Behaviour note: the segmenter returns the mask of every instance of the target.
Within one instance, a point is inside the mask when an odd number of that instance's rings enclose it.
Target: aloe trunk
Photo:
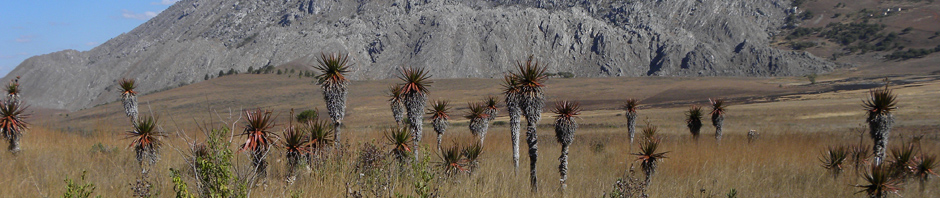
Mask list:
[[[509,121],[511,136],[513,155],[512,155],[514,167],[514,173],[516,173],[518,169],[519,165],[519,160],[520,156],[519,151],[519,134],[521,122],[520,123],[521,112],[520,108],[514,104],[507,104],[508,111],[509,117]]]
[[[890,130],[893,124],[894,118],[889,112],[885,114],[871,114],[868,119],[870,130],[870,134],[874,142],[874,148],[873,148],[875,160],[875,165],[881,165],[885,157],[886,146],[888,142],[888,138],[890,134]]]
[[[343,83],[329,84],[325,83],[321,85],[323,92],[323,97],[327,107],[328,112],[330,116],[334,123],[334,144],[338,146],[341,144],[342,138],[341,129],[342,123],[345,113],[347,94],[347,82],[341,82]]]
[[[414,159],[417,159],[419,154],[419,148],[420,142],[422,138],[422,130],[423,118],[425,106],[427,99],[427,95],[423,93],[410,93],[406,94],[405,93],[404,104],[406,108],[412,134],[414,146],[415,148],[412,149],[414,153]]]
[[[636,122],[635,122],[637,115],[637,113],[628,111],[625,115],[627,119],[627,122],[628,132],[631,145],[634,141],[635,133],[635,128]]]
[[[717,141],[720,141],[722,138],[722,128],[724,117],[723,115],[719,114],[714,114],[712,117],[713,126],[716,127],[715,137]]]
[[[130,118],[132,123],[136,123],[136,122],[138,118],[138,104],[136,96],[128,94],[123,97],[122,100],[126,115]]]
[[[538,143],[537,124],[540,119],[540,115],[544,105],[543,95],[540,88],[537,91],[531,92],[531,95],[523,95],[523,113],[526,118],[527,124],[527,143],[529,147],[530,167],[530,183],[532,192],[538,191],[537,184],[537,174],[536,167],[538,155],[537,153],[538,147]]]

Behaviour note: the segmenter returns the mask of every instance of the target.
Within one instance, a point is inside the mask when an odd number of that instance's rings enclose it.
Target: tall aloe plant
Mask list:
[[[348,55],[341,56],[337,54],[331,54],[329,55],[321,53],[316,69],[322,73],[316,77],[323,92],[323,96],[330,116],[334,123],[334,139],[335,144],[341,143],[341,131],[342,121],[345,115],[346,102],[348,91],[349,80],[344,75],[349,72],[348,59]]]
[[[522,111],[521,111],[527,122],[527,142],[529,147],[530,167],[530,183],[532,191],[538,191],[537,184],[536,164],[538,156],[537,151],[538,149],[537,125],[544,106],[544,82],[547,77],[546,72],[546,67],[543,66],[530,55],[526,61],[517,63],[518,72],[513,75],[518,84],[519,105]]]
[[[894,118],[891,112],[897,105],[897,97],[887,85],[882,89],[876,89],[871,91],[868,99],[863,102],[863,104],[867,111],[867,117],[866,121],[868,122],[871,136],[874,142],[875,165],[881,165],[885,157],[885,150],[890,134],[890,130],[894,122]]]
[[[20,77],[21,76],[17,76],[15,79],[11,80],[11,81],[5,88],[6,93],[7,91],[6,101],[9,102],[19,102],[20,96],[20,91],[21,93],[19,81]]]
[[[631,144],[633,143],[635,135],[635,130],[637,114],[637,108],[640,102],[636,99],[632,98],[625,101],[621,108],[621,109],[625,111],[625,116],[627,120],[627,124],[629,139]]]
[[[560,163],[559,168],[561,187],[562,191],[567,187],[568,163],[568,158],[569,146],[572,142],[578,126],[574,119],[580,114],[581,108],[579,103],[566,101],[562,101],[555,104],[555,108],[551,111],[556,114],[555,119],[555,132],[557,141],[562,145],[561,155],[559,158]]]
[[[413,140],[413,145],[417,148],[422,138],[422,132],[423,116],[429,90],[428,88],[432,82],[428,73],[424,68],[412,68],[401,68],[399,79],[403,80],[402,87],[402,91],[403,101],[406,108]],[[415,160],[419,154],[419,149],[413,149]]]
[[[711,103],[712,107],[712,111],[710,113],[713,126],[716,128],[715,137],[717,141],[720,141],[722,137],[722,130],[726,106],[724,99],[708,99]]]
[[[519,141],[520,121],[521,113],[519,89],[519,85],[518,81],[513,74],[511,74],[504,76],[504,80],[502,84],[504,93],[506,106],[509,117],[510,132],[512,145],[512,155],[514,170],[514,174],[518,171],[519,163]]]

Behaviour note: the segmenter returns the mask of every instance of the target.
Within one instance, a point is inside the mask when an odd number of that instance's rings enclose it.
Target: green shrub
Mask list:
[[[66,177],[65,181],[67,185],[66,190],[67,191],[63,194],[63,198],[88,198],[93,193],[96,188],[94,184],[90,182],[86,182],[86,174],[87,172],[83,170],[80,179],[81,184],[76,183],[73,180]],[[94,196],[99,198],[100,196]]]
[[[305,122],[318,119],[318,111],[314,109],[315,110],[306,110],[302,112],[296,116],[296,121],[300,123],[305,123]]]

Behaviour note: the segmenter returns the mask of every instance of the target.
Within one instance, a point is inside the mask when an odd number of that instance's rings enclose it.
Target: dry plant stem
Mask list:
[[[561,187],[561,191],[564,192],[567,186],[567,182],[566,184],[567,179],[568,167],[568,157],[569,145],[563,143],[562,146],[561,156],[559,158],[560,163],[559,168]]]
[[[530,159],[530,183],[532,192],[538,192],[537,183],[537,174],[536,167],[538,155],[537,153],[538,147],[537,142],[538,144],[538,139],[536,130],[536,126],[537,120],[527,120],[527,143],[529,147],[528,151]]]
[[[715,136],[716,140],[720,142],[722,138],[722,128],[724,117],[724,116],[719,114],[719,115],[714,116],[712,117],[713,125],[714,125],[716,129]]]
[[[427,95],[424,93],[409,93],[405,94],[404,101],[406,107],[407,113],[409,119],[411,132],[412,131],[413,145],[417,148],[413,149],[414,155],[414,160],[417,160],[419,153],[418,145],[419,145],[422,138],[422,130],[423,118],[425,106],[427,99]]]

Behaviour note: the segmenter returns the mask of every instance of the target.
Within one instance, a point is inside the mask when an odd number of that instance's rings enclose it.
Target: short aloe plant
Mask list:
[[[410,133],[404,128],[391,128],[385,130],[384,136],[388,144],[393,147],[391,153],[399,162],[403,162],[410,157],[414,150],[412,146],[408,143],[412,138]]]
[[[702,118],[704,114],[700,106],[692,105],[686,113],[686,120],[687,126],[694,140],[698,140],[702,126],[703,126],[702,122]]]
[[[870,170],[862,175],[860,176],[869,184],[861,185],[857,185],[855,186],[863,189],[856,193],[860,193],[865,192],[870,198],[885,198],[888,194],[893,193],[897,194],[900,189],[901,179],[894,177],[895,173],[888,166],[873,165]]]
[[[320,152],[334,145],[334,139],[332,127],[327,120],[311,120],[305,123],[301,126],[301,130],[305,134],[309,134],[309,145],[311,153],[319,155]]]
[[[483,142],[485,138],[488,126],[487,126],[486,122],[489,117],[489,115],[485,113],[486,109],[485,104],[481,103],[468,103],[468,111],[464,118],[470,119],[468,126],[471,132],[475,137],[479,138],[480,142]]]
[[[914,145],[911,144],[903,147],[891,149],[892,159],[888,165],[896,175],[894,176],[901,178],[906,178],[914,174],[916,165],[914,160],[915,156],[915,152]]]
[[[476,169],[479,165],[479,160],[481,155],[483,151],[483,144],[480,142],[476,142],[469,144],[462,149],[462,154],[465,158],[466,160],[467,166],[471,172],[475,171]]]
[[[255,172],[259,177],[263,177],[266,175],[267,165],[266,157],[270,148],[273,143],[272,141],[276,135],[269,131],[273,128],[274,123],[271,111],[264,111],[260,109],[255,110],[249,110],[245,111],[245,115],[247,122],[241,135],[247,136],[246,142],[241,146],[242,148],[238,151],[249,151],[253,167],[255,168]]]
[[[315,68],[322,73],[316,77],[318,83],[321,87],[323,92],[323,96],[329,114],[334,123],[334,139],[336,144],[341,143],[341,131],[342,121],[345,115],[346,103],[348,92],[348,87],[349,81],[344,75],[349,72],[348,55],[328,54],[321,53],[318,64]]]
[[[442,162],[438,166],[442,169],[445,174],[450,176],[455,175],[461,172],[470,172],[465,167],[464,163],[460,145],[459,146],[456,142],[449,147],[443,148],[441,155]]]
[[[153,165],[160,159],[159,150],[163,143],[161,139],[166,136],[164,132],[161,131],[157,125],[157,119],[149,116],[145,116],[142,118],[137,120],[134,125],[134,129],[130,131],[127,131],[127,137],[132,140],[129,146],[134,148],[137,160],[142,166],[144,172],[148,171],[144,167],[144,165]]]
[[[293,126],[288,126],[283,133],[280,140],[280,146],[284,148],[287,161],[287,168],[290,175],[292,175],[297,166],[303,163],[304,156],[310,152],[310,142],[308,138],[303,131],[298,129]]]
[[[448,122],[449,118],[449,110],[450,112],[449,102],[445,100],[439,100],[432,103],[431,107],[428,113],[431,115],[432,125],[434,129],[437,134],[437,146],[439,151],[441,150],[441,146],[442,136],[446,131],[449,124]]]
[[[494,96],[487,96],[484,100],[485,108],[484,113],[488,115],[489,116],[487,119],[488,122],[494,120],[497,116],[498,112],[498,107],[499,99]]]
[[[25,120],[31,116],[24,111],[30,106],[24,106],[22,102],[12,102],[4,101],[0,103],[0,131],[5,139],[9,141],[9,145],[8,150],[12,153],[16,154],[20,151],[19,144],[19,139],[28,128],[29,124]]]
[[[914,173],[914,177],[920,181],[922,185],[926,183],[929,179],[931,175],[940,177],[935,171],[936,167],[937,167],[938,163],[936,156],[923,154],[918,157],[915,163]]]
[[[124,108],[125,108],[125,114],[131,119],[132,123],[136,122],[138,115],[138,105],[136,97],[137,93],[134,89],[136,88],[136,81],[133,79],[122,78],[119,82],[119,85],[121,89],[121,96]]]
[[[850,153],[849,149],[845,147],[839,146],[841,147],[830,147],[825,151],[820,159],[821,164],[822,162],[822,167],[830,171],[834,178],[836,178],[842,173],[845,160],[847,159]]]
[[[637,160],[640,161],[641,167],[644,172],[646,176],[645,181],[645,185],[648,186],[650,185],[652,177],[656,172],[658,165],[657,163],[665,159],[668,152],[658,152],[661,139],[646,139],[641,142],[640,149],[638,153],[634,153],[634,155],[638,156]]]

